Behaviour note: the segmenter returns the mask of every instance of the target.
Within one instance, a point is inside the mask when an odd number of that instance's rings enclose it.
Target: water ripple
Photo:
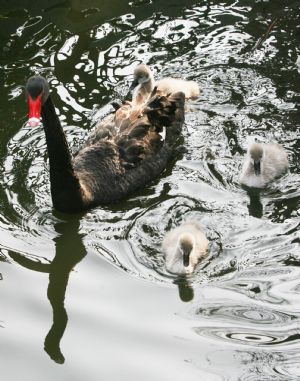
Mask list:
[[[257,329],[251,328],[225,327],[227,326],[217,327],[205,327],[195,327],[194,331],[197,335],[214,340],[215,339],[223,341],[233,345],[238,344],[257,347],[263,347],[274,346],[276,347],[281,346],[285,348],[293,347],[295,344],[299,344],[300,336],[297,330],[289,328],[288,332],[280,332],[271,330],[261,331]]]
[[[67,233],[80,243],[91,254],[102,258],[131,277],[138,277],[175,291],[185,303],[178,314],[192,329],[183,340],[207,341],[218,350],[192,356],[188,363],[202,369],[208,369],[221,380],[287,380],[300,376],[298,362],[300,304],[299,299],[299,199],[299,120],[297,110],[299,102],[299,75],[296,62],[299,55],[298,38],[298,7],[274,7],[269,0],[262,5],[257,2],[240,1],[227,3],[210,2],[204,5],[193,2],[166,1],[162,7],[153,1],[118,2],[118,7],[108,7],[100,11],[98,2],[92,0],[87,4],[72,2],[60,2],[45,9],[32,5],[32,9],[5,10],[0,21],[7,22],[8,35],[4,26],[2,72],[3,78],[0,165],[0,204],[0,262],[5,266],[18,265],[38,272],[42,269],[47,272],[56,250],[58,238],[63,235],[57,226],[63,221],[72,221],[73,217],[63,216],[52,209],[45,137],[41,127],[33,129],[24,126],[26,111],[23,90],[25,79],[35,73],[46,75],[51,85],[52,95],[72,152],[76,152],[94,125],[111,111],[110,100],[123,98],[127,95],[134,67],[141,61],[149,64],[157,79],[166,76],[181,77],[197,81],[201,88],[200,98],[188,103],[181,142],[187,150],[171,163],[160,177],[125,201],[106,207],[99,207],[77,217],[78,227]],[[178,279],[166,273],[161,244],[165,232],[187,219],[199,219],[210,242],[209,254],[199,265],[195,273],[186,279]],[[239,187],[238,178],[247,143],[256,139],[263,142],[278,141],[288,150],[291,171],[258,194],[250,194]],[[279,21],[260,47],[252,49],[276,15]],[[224,359],[228,359],[230,370],[226,373],[227,365]]]

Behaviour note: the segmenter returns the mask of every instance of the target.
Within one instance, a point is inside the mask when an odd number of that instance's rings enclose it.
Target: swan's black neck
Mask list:
[[[76,212],[84,209],[82,198],[82,193],[79,181],[74,171],[71,155],[68,146],[67,141],[52,101],[50,95],[42,106],[42,119],[45,132],[49,158],[51,191],[53,206],[58,210],[64,212]]]

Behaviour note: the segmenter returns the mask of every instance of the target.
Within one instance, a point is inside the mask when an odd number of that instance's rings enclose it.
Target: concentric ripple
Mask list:
[[[232,345],[238,344],[250,346],[259,347],[276,346],[274,347],[283,346],[287,348],[290,346],[299,345],[300,336],[297,331],[290,330],[289,332],[281,331],[282,332],[268,330],[267,332],[257,330],[257,329],[249,329],[232,328],[224,326],[222,328],[208,327],[194,328],[195,333],[206,338],[214,340],[217,339],[230,343]]]

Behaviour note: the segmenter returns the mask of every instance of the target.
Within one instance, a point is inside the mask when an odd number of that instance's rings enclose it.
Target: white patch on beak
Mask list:
[[[40,119],[35,117],[33,117],[29,119],[26,125],[31,127],[35,127],[39,125],[40,123]]]

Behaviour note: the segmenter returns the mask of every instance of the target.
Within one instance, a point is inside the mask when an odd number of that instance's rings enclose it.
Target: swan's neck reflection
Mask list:
[[[45,339],[44,347],[51,359],[58,363],[64,363],[65,359],[60,348],[60,342],[64,333],[68,320],[68,316],[64,304],[66,290],[70,274],[71,271],[76,264],[81,261],[86,254],[86,251],[82,241],[82,235],[78,234],[79,226],[79,220],[73,220],[65,222],[60,222],[55,225],[55,229],[60,235],[55,239],[56,253],[50,266],[49,279],[49,283],[47,295],[53,310],[53,323]]]

